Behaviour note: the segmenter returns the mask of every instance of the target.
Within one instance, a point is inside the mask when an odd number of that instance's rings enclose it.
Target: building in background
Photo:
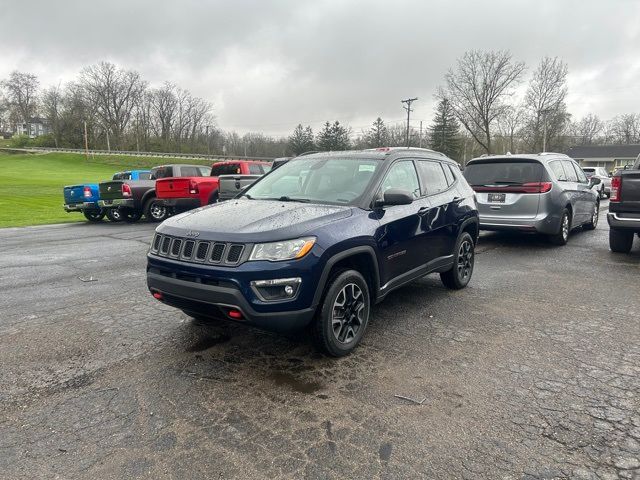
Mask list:
[[[640,153],[640,144],[629,144],[627,145],[599,145],[577,146],[572,147],[567,151],[567,155],[579,162],[582,166],[595,167],[605,167],[609,173],[618,168],[623,168],[624,166],[633,164]]]
[[[49,123],[46,118],[36,117],[28,119],[28,121],[16,124],[15,135],[26,135],[30,137],[30,138],[34,138],[51,133],[51,129]]]

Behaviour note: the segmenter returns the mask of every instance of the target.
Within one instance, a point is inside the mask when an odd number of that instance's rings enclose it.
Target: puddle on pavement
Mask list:
[[[198,352],[206,350],[216,345],[229,341],[230,337],[226,335],[221,335],[213,337],[206,337],[201,339],[193,345],[186,350],[192,352]]]
[[[314,393],[322,388],[322,384],[318,382],[309,382],[298,379],[289,373],[283,372],[273,372],[268,376],[274,381],[277,386],[287,386],[297,392],[308,394]]]

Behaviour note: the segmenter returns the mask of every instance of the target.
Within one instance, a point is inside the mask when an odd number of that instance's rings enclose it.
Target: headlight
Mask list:
[[[278,242],[258,244],[254,245],[249,260],[258,260],[279,261],[303,258],[311,249],[316,241],[315,237],[305,237],[297,239]]]

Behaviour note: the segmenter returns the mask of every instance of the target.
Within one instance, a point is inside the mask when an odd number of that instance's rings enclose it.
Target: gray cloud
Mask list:
[[[303,0],[203,2],[199,1],[161,2],[152,0],[95,2],[47,2],[39,0],[29,2],[29,15],[16,3],[3,7],[0,19],[0,44],[3,48],[0,77],[15,69],[37,72],[44,85],[73,79],[82,66],[105,59],[127,68],[138,69],[151,84],[170,80],[213,102],[220,127],[286,134],[300,121],[316,127],[326,120],[340,119],[358,130],[380,115],[389,121],[400,121],[404,115],[399,100],[407,96],[418,96],[414,119],[430,122],[434,93],[446,72],[465,49],[509,49],[532,70],[543,55],[559,56],[569,63],[569,109],[577,118],[591,111],[605,118],[624,112],[640,111],[640,23],[640,2],[634,0],[450,1],[375,1]]]

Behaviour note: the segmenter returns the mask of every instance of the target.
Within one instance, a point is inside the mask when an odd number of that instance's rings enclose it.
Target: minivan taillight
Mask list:
[[[127,184],[122,184],[122,186],[121,188],[123,197],[131,197],[132,193],[131,191],[131,187]]]
[[[489,186],[474,186],[473,189],[477,192],[495,192],[518,193],[548,193],[552,188],[553,184],[550,182],[529,182],[518,185],[500,185],[488,187]]]
[[[90,187],[86,186],[85,186],[83,190],[83,194],[85,198],[89,198],[92,196],[91,189]]]
[[[621,194],[621,176],[615,176],[611,178],[610,196],[610,202],[620,202]]]
[[[190,180],[189,183],[189,193],[192,194],[198,194],[199,192],[198,184],[193,180]]]

